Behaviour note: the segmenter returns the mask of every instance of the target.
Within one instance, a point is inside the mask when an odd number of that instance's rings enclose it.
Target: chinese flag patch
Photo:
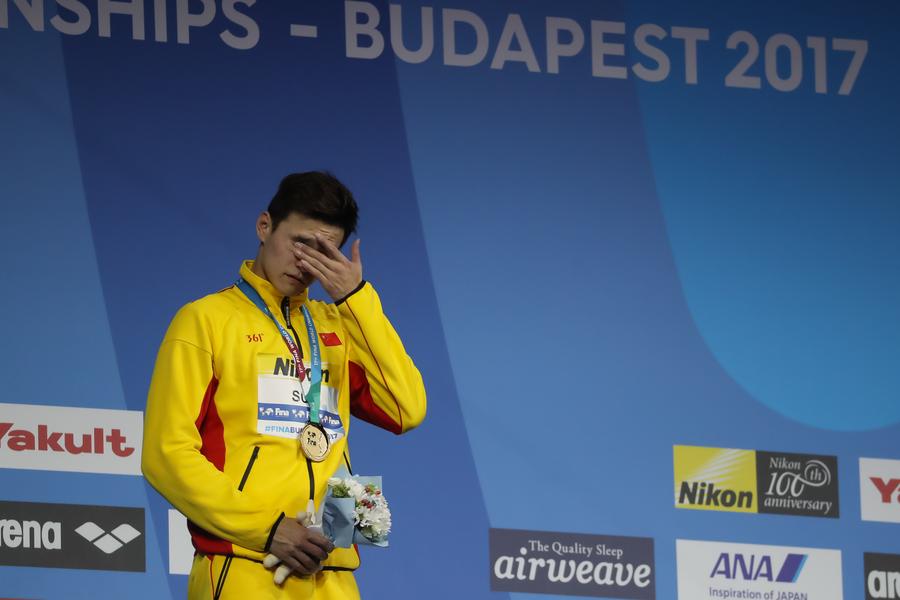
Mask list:
[[[319,336],[325,346],[337,346],[342,344],[340,339],[336,333],[330,332],[325,333],[320,333]]]

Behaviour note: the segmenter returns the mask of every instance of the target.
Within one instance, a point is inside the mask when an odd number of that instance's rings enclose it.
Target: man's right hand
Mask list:
[[[295,573],[302,575],[311,575],[322,569],[321,564],[335,547],[330,540],[314,530],[307,528],[298,520],[284,518],[278,525],[269,550],[273,554]]]

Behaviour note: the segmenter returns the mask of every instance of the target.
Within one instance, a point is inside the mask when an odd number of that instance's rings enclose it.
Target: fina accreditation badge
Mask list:
[[[330,447],[327,434],[319,424],[307,423],[302,429],[300,433],[300,443],[302,450],[306,457],[315,462],[321,462],[326,459],[330,451]]]

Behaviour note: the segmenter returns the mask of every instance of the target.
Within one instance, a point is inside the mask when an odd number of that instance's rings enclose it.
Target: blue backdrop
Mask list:
[[[8,270],[0,305],[6,341],[2,348],[2,403],[142,411],[158,343],[178,306],[233,282],[241,260],[255,254],[254,220],[287,172],[325,167],[346,182],[360,202],[363,267],[426,381],[430,414],[420,429],[399,438],[358,422],[352,432],[356,471],[383,474],[395,519],[390,550],[364,551],[358,578],[365,597],[518,597],[490,589],[489,528],[574,532],[654,538],[657,598],[676,598],[676,538],[841,549],[845,598],[860,597],[864,552],[900,553],[895,525],[861,521],[858,457],[900,458],[900,210],[897,7],[875,2],[511,2],[155,2],[107,3],[0,0],[0,193],[4,215],[0,239]],[[0,500],[146,508],[145,573],[0,566],[0,596],[31,598],[179,598],[187,577],[168,573],[168,504],[138,476],[35,470],[2,464]],[[837,456],[841,511],[838,519],[683,510],[672,505],[672,446],[678,444]],[[291,24],[315,25],[317,38],[292,35]],[[454,10],[476,16],[446,30]],[[541,450],[548,429],[555,449]]]

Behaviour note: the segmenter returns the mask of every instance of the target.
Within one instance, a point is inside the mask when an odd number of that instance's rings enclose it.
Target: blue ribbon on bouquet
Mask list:
[[[322,523],[324,534],[331,539],[336,547],[348,548],[355,544],[388,547],[388,541],[374,541],[364,536],[355,524],[355,499],[351,497],[343,498],[337,498],[333,496],[330,486],[324,501]],[[362,485],[375,484],[381,489],[381,476],[352,476],[342,467],[337,470],[333,476],[344,479],[352,477]]]

